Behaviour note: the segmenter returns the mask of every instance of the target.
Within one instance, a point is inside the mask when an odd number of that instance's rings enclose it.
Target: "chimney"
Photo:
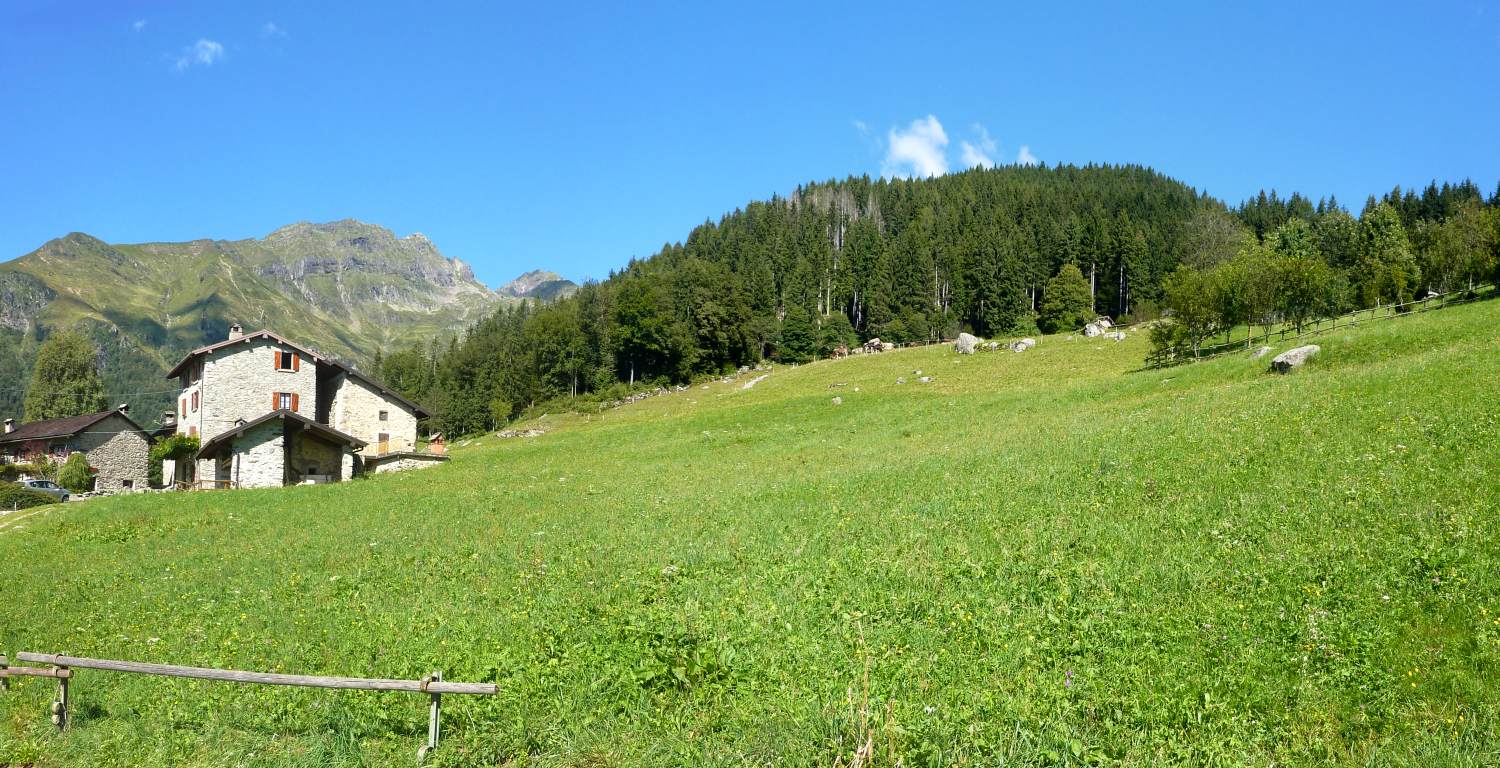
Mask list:
[[[3,423],[3,433],[8,434],[14,431],[15,427],[15,423],[13,418],[6,418]]]
[[[117,409],[120,414],[125,415],[129,414],[130,407],[128,403],[121,403]]]
[[[243,328],[239,323],[235,323],[230,326],[228,336],[228,340],[232,340],[240,338],[244,336]]]

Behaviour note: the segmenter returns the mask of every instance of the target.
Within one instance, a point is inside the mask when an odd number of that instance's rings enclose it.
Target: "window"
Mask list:
[[[274,356],[275,368],[279,371],[296,371],[300,369],[298,357],[296,353],[288,351],[276,350]]]
[[[134,486],[133,485],[133,479],[123,479],[122,482],[122,490],[132,490]]]
[[[378,420],[383,422],[388,421],[388,411],[384,410],[380,410],[378,413]]]
[[[183,398],[180,402],[180,417],[187,417],[187,399]]]
[[[290,410],[292,407],[292,393],[278,393],[277,405],[278,409],[285,410]]]
[[[200,393],[195,391],[191,395],[191,408],[193,412],[197,412],[199,409]]]
[[[196,437],[198,434],[198,428],[195,426],[190,426],[188,430],[189,437],[190,436]]]

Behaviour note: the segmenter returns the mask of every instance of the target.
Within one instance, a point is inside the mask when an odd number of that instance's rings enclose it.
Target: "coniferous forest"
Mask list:
[[[1288,322],[1493,280],[1500,240],[1500,188],[1487,199],[1470,181],[1371,197],[1356,218],[1336,200],[1262,193],[1236,209],[1143,166],[1063,166],[985,168],[923,180],[853,178],[812,184],[706,222],[687,236],[556,303],[502,308],[457,339],[386,353],[376,364],[387,383],[429,406],[432,429],[457,435],[500,426],[523,411],[560,399],[576,402],[618,397],[633,387],[685,382],[764,361],[803,362],[874,337],[899,343],[949,339],[966,330],[983,337],[1068,329],[1097,314],[1128,322],[1167,315],[1212,320],[1191,328],[1172,320],[1161,344],[1191,345],[1230,324],[1266,319],[1233,314],[1230,299],[1253,289],[1293,298],[1265,303]],[[1083,296],[1075,275],[1082,274],[1091,306],[1062,308],[1061,292]]]

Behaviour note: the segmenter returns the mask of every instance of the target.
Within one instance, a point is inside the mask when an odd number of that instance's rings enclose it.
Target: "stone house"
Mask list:
[[[247,334],[236,324],[225,341],[193,350],[167,374],[180,382],[175,433],[200,437],[200,450],[194,459],[167,463],[163,473],[181,487],[271,487],[295,484],[337,482],[409,457],[424,467],[443,458],[417,452],[417,421],[428,414],[420,407],[359,370],[266,330]]]
[[[12,419],[6,419],[0,438],[0,459],[10,463],[31,463],[47,457],[60,465],[76,452],[83,452],[95,474],[95,491],[128,491],[148,488],[150,439],[147,433],[128,416],[128,406],[122,405],[117,409],[79,416],[39,421],[16,425]]]

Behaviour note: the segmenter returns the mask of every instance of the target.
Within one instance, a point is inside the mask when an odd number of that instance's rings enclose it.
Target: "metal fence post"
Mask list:
[[[440,737],[441,693],[430,693],[429,724],[427,743],[419,750],[418,757],[419,763],[423,762],[428,754],[438,747]],[[428,682],[439,682],[443,679],[441,671],[435,671],[428,677],[423,679],[423,688],[425,689]]]

